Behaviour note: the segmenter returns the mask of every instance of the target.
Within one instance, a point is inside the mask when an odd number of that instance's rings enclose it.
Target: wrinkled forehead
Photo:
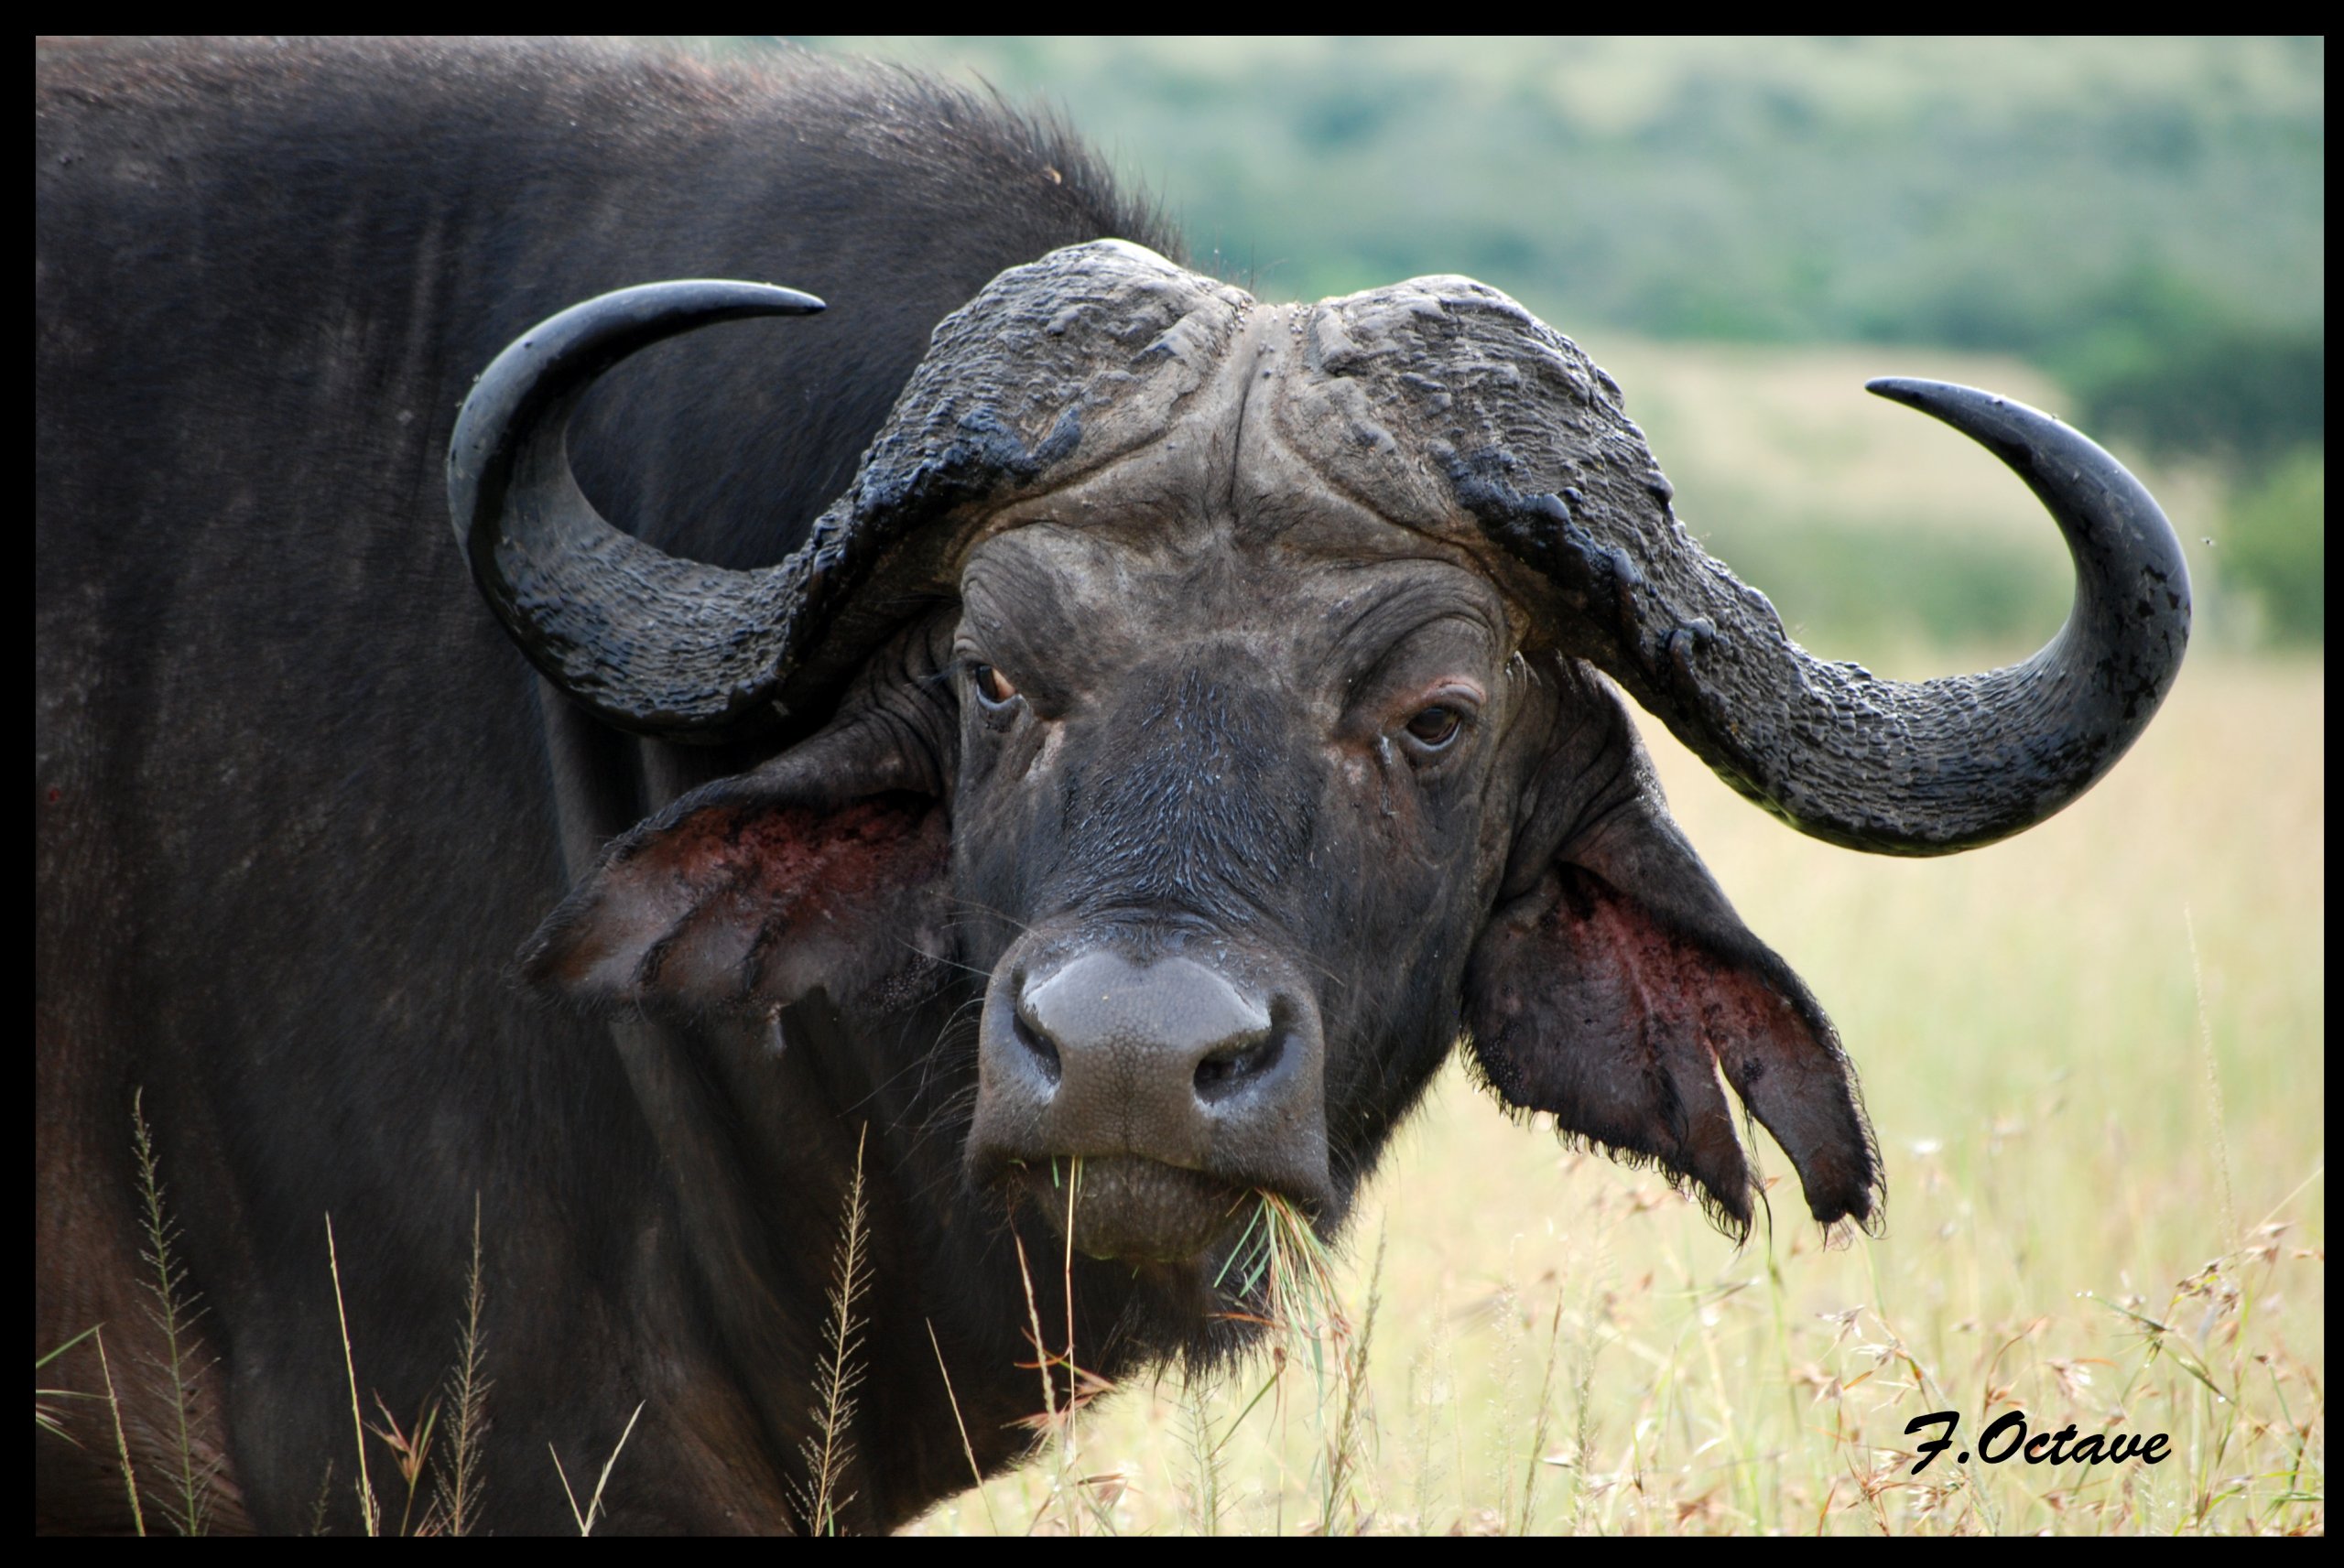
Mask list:
[[[1497,666],[1525,643],[1525,618],[1470,557],[1380,521],[1335,546],[1329,529],[1296,527],[1268,535],[1193,527],[1152,533],[1143,528],[1093,530],[1041,519],[995,535],[971,557],[959,588],[963,656],[1008,664],[1021,682],[1050,669],[1079,686],[1143,665],[1239,664],[1256,672],[1316,687],[1326,677],[1345,679],[1406,647],[1470,667]]]
[[[1527,617],[1523,573],[1455,503],[1448,489],[1404,457],[1402,445],[1362,382],[1327,373],[1329,314],[1313,306],[1255,307],[1176,406],[1157,410],[1155,427],[1071,482],[1000,506],[963,537],[955,576],[984,582],[1037,570],[1097,592],[1184,584],[1189,593],[1210,593],[1220,582],[1254,599],[1347,598],[1365,584],[1405,575],[1481,601],[1500,633],[1518,641]]]

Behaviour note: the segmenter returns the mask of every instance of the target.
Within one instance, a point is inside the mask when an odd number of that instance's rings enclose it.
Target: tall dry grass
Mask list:
[[[2325,1523],[2324,677],[2318,665],[2198,662],[2186,672],[2165,714],[2111,779],[2060,817],[2005,845],[1938,861],[1872,860],[1802,840],[1734,798],[1663,735],[1652,741],[1677,814],[1753,926],[1786,955],[1832,1010],[1861,1067],[1891,1178],[1887,1236],[1821,1251],[1792,1184],[1771,1183],[1772,1213],[1739,1252],[1658,1180],[1514,1129],[1454,1070],[1394,1150],[1362,1203],[1328,1304],[1297,1315],[1319,1360],[1286,1337],[1217,1387],[1191,1390],[1172,1377],[1127,1388],[1084,1417],[1083,1468],[1114,1479],[1112,1505],[1085,1510],[1084,1529],[1164,1531],[2051,1533],[2320,1532]],[[1973,1447],[1986,1424],[2015,1409],[2033,1431],[2170,1436],[2157,1465],[1985,1464]],[[1025,1471],[937,1509],[915,1528],[932,1534],[1063,1527],[1041,1471]],[[1362,1320],[1373,1279],[1375,1330],[1356,1386],[1318,1373],[1340,1363],[1336,1323]],[[1916,1416],[1956,1411],[1959,1443],[1917,1474]],[[1328,1465],[1327,1431],[1350,1418],[1343,1468]]]

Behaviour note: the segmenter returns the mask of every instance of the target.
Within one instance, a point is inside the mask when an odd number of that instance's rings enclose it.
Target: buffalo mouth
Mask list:
[[[1023,1163],[1006,1173],[1004,1184],[1013,1202],[1030,1202],[1046,1215],[1058,1236],[1088,1257],[1137,1263],[1179,1263],[1198,1259],[1242,1229],[1255,1203],[1254,1190],[1210,1174],[1133,1154]]]
[[[1248,963],[1217,950],[1209,959],[1159,947],[1138,954],[1096,938],[1063,941],[1031,933],[1001,961],[986,993],[979,1035],[979,1085],[964,1157],[971,1186],[1039,1206],[1069,1245],[1092,1258],[1156,1265],[1198,1262],[1241,1229],[1264,1192],[1283,1195],[1314,1214],[1333,1205],[1323,1100],[1324,1041],[1313,999],[1275,959],[1255,954]]]

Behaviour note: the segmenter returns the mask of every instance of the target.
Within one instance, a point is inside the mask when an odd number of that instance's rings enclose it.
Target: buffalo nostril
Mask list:
[[[1035,1058],[1047,1082],[1054,1087],[1060,1081],[1062,1071],[1058,1052],[1047,1033],[1028,1018],[1026,1006],[1022,1001],[1012,1011],[1011,1035]]]
[[[1284,1053],[1284,1033],[1273,1031],[1257,1036],[1234,1041],[1205,1056],[1194,1070],[1194,1087],[1199,1098],[1209,1104],[1222,1100],[1239,1093],[1276,1066]]]

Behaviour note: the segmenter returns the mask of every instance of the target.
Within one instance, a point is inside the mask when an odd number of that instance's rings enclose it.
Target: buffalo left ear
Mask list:
[[[857,715],[844,719],[752,773],[701,787],[613,842],[596,869],[546,922],[521,956],[526,978],[588,1001],[764,1011],[824,988],[836,1001],[881,1004],[931,989],[948,955],[949,826],[943,801],[921,758],[906,753],[902,727]]]
[[[1720,1076],[1788,1153],[1817,1221],[1874,1223],[1882,1202],[1879,1162],[1850,1063],[1828,1018],[1786,964],[1749,932],[1667,814],[1657,783],[1616,698],[1605,690],[1612,767],[1626,780],[1594,826],[1566,839],[1492,914],[1468,965],[1464,1001],[1473,1054],[1490,1083],[1512,1107],[1553,1112],[1562,1132],[1698,1184],[1709,1209],[1738,1236],[1747,1235],[1757,1187],[1720,1083]]]

